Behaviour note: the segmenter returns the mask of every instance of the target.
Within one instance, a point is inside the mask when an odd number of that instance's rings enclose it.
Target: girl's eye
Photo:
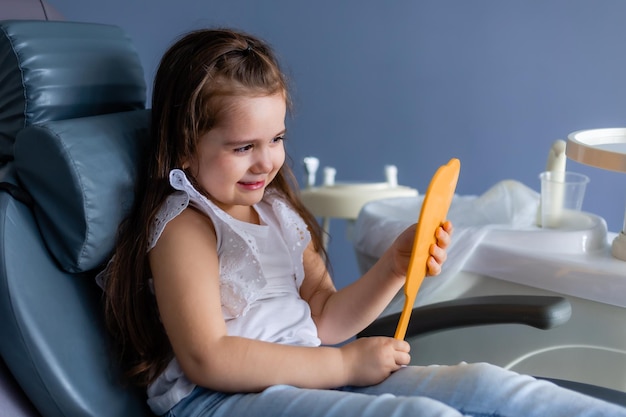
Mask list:
[[[242,153],[247,151],[251,149],[252,149],[252,145],[250,144],[242,147],[236,148],[234,150],[235,153]]]
[[[273,139],[272,142],[275,143],[285,140],[285,136],[283,135],[279,136],[278,136]]]

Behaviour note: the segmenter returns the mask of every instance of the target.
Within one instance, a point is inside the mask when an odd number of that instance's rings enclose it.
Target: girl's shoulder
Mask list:
[[[153,251],[161,246],[165,245],[168,254],[177,258],[180,254],[188,254],[197,253],[197,250],[201,250],[203,254],[207,254],[209,250],[217,247],[217,235],[211,219],[196,209],[192,205],[188,205],[178,214],[165,223],[159,230],[159,236],[154,238],[154,241],[150,243]]]
[[[160,237],[166,227],[173,219],[178,218],[184,212],[190,212],[185,217],[192,221],[197,221],[198,217],[202,217],[206,220],[213,222],[213,217],[217,211],[217,207],[196,190],[187,178],[184,172],[178,169],[175,169],[170,172],[169,178],[170,184],[175,191],[168,195],[157,211],[153,218],[150,229],[148,246],[148,250],[152,249]]]
[[[185,193],[181,191],[176,191],[169,195],[168,195],[156,213],[150,226],[150,231],[148,243],[148,251],[153,248],[160,237],[167,224],[173,219],[180,215],[189,205],[189,196]]]

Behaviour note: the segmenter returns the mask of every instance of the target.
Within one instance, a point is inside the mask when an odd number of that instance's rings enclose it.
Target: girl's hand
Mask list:
[[[374,385],[379,383],[386,379],[391,373],[399,369],[403,366],[408,365],[410,361],[410,357],[409,353],[410,347],[406,341],[393,339],[388,337],[364,337],[356,340],[339,348],[343,356],[344,367],[346,375],[347,385],[363,386]]]
[[[441,273],[442,266],[447,258],[447,254],[446,250],[450,243],[453,230],[453,224],[449,221],[447,221],[435,231],[436,243],[429,248],[430,256],[427,262],[427,275],[431,276],[435,276]],[[411,255],[417,225],[413,224],[401,233],[394,242],[391,249],[394,251],[394,270],[397,276],[405,277],[407,272]]]

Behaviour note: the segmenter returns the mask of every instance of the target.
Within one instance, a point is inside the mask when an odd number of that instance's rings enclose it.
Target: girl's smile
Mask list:
[[[238,183],[244,188],[250,190],[255,190],[259,189],[264,188],[265,184],[265,181],[245,182],[242,181]]]

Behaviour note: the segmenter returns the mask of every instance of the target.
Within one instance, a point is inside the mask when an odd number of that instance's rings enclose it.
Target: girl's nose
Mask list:
[[[252,168],[254,172],[259,173],[266,173],[272,171],[273,165],[271,155],[271,151],[268,149],[259,149],[255,154],[255,159]]]

